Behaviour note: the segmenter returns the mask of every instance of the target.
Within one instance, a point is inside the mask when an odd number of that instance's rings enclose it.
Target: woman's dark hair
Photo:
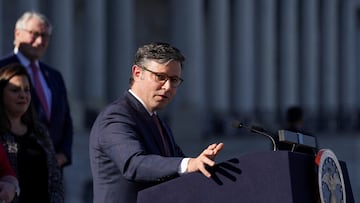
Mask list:
[[[4,101],[4,89],[8,84],[11,79],[16,76],[26,76],[29,82],[29,83],[31,87],[31,82],[30,77],[27,71],[21,64],[17,63],[13,63],[0,67],[0,134],[7,133],[5,132],[10,132],[11,126],[11,124],[8,116],[5,110]],[[32,101],[30,101],[30,106],[21,118],[21,120],[32,132],[35,128],[35,124],[36,118],[35,112],[33,108]]]

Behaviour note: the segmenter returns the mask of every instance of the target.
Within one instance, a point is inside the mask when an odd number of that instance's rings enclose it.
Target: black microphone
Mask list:
[[[250,131],[264,136],[270,139],[273,145],[273,151],[276,151],[277,147],[276,143],[272,135],[269,134],[265,132],[265,130],[259,127],[254,126],[250,127],[246,125],[245,125],[237,120],[233,121],[232,126],[235,128],[244,128]]]

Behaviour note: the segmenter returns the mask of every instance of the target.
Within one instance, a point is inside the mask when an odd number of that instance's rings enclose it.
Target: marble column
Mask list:
[[[131,72],[131,69],[135,52],[135,38],[134,27],[135,25],[134,20],[135,16],[134,11],[134,6],[135,2],[132,0],[125,0],[121,1],[109,1],[108,4],[110,4],[108,12],[109,19],[112,21],[108,21],[108,33],[107,35],[109,40],[108,45],[107,62],[106,67],[104,67],[108,74],[107,77],[108,79],[106,84],[107,100],[111,101],[117,98],[123,94],[123,92],[129,88],[129,80]]]
[[[61,1],[55,1],[51,2],[51,16],[49,16],[51,22],[53,26],[53,31],[48,52],[50,56],[51,64],[49,64],[61,72],[64,78],[67,89],[68,95],[71,96],[76,95],[76,91],[78,86],[77,83],[79,78],[74,78],[74,74],[75,69],[73,61],[73,49],[76,44],[74,44],[73,37],[74,28],[73,23],[74,21],[73,16],[74,18],[73,2],[70,0],[65,0]]]
[[[208,70],[205,68],[204,59],[204,23],[203,0],[185,0],[183,1],[173,0],[172,3],[173,12],[175,13],[172,24],[172,42],[182,51],[186,58],[182,75],[184,82],[180,87],[179,94],[182,95],[181,98],[178,98],[179,102],[191,106],[203,108],[207,104],[205,96],[205,91],[207,79],[205,76]]]
[[[262,118],[263,123],[273,123],[275,119],[275,115],[277,106],[276,91],[276,85],[277,77],[275,64],[276,48],[276,43],[275,16],[276,10],[275,5],[276,5],[274,0],[260,0],[257,5],[256,14],[257,18],[256,27],[257,34],[256,67],[257,75],[255,79],[256,81],[256,103],[258,111],[259,118]]]
[[[279,31],[278,35],[279,37],[279,61],[280,73],[278,81],[279,85],[278,104],[283,116],[286,110],[290,106],[299,104],[298,90],[299,90],[298,84],[299,82],[299,74],[298,57],[298,49],[297,45],[298,39],[298,22],[299,22],[297,18],[298,14],[298,0],[280,0],[279,21]]]
[[[254,54],[255,49],[254,46],[255,35],[254,30],[254,0],[242,0],[240,1],[234,1],[234,7],[236,11],[234,14],[234,24],[232,25],[234,28],[234,32],[231,57],[234,65],[231,69],[233,73],[231,77],[234,85],[233,85],[231,93],[233,98],[231,106],[233,113],[239,114],[239,118],[244,119],[252,119],[256,107],[255,104],[255,83],[254,79],[256,72],[254,64],[255,57]]]
[[[321,108],[323,124],[322,128],[330,130],[337,127],[336,119],[338,107],[339,100],[338,95],[338,82],[337,78],[338,74],[338,45],[338,1],[336,0],[328,0],[326,1],[322,1],[321,8],[321,32],[322,34],[320,43],[322,56],[320,56],[321,68],[321,81],[320,88],[321,86],[320,96]]]
[[[209,118],[207,113],[208,99],[205,94],[207,87],[207,83],[211,81],[205,76],[209,71],[205,65],[204,54],[204,42],[205,38],[204,25],[204,0],[185,0],[181,1],[175,0],[171,0],[171,8],[173,15],[174,13],[171,23],[171,40],[174,45],[182,51],[186,58],[185,62],[183,65],[182,75],[184,81],[177,91],[177,95],[172,103],[169,107],[167,112],[171,111],[173,127],[174,131],[182,132],[182,138],[195,139],[199,138],[199,135],[210,129],[207,122]],[[193,126],[190,128],[184,128],[184,126]]]
[[[340,123],[339,123],[341,128],[349,128],[355,125],[355,121],[357,116],[355,112],[356,112],[358,104],[355,96],[359,93],[358,87],[356,83],[357,77],[356,75],[358,67],[356,65],[356,56],[357,54],[355,50],[356,32],[358,32],[356,28],[357,18],[357,12],[354,0],[343,0],[339,2],[341,4],[340,8],[339,37],[340,41],[339,46],[339,79],[340,93],[339,97],[340,113],[339,117]]]
[[[209,28],[207,31],[208,35],[207,48],[207,57],[208,65],[207,70],[211,72],[209,79],[207,82],[207,87],[208,101],[211,106],[209,107],[216,112],[223,113],[229,110],[230,100],[230,80],[229,82],[230,74],[230,54],[229,50],[230,46],[229,33],[230,32],[229,21],[230,6],[228,1],[209,0],[209,8],[208,12],[209,16],[209,20],[208,22]]]
[[[300,34],[299,39],[301,43],[299,43],[300,51],[299,67],[300,69],[300,82],[301,82],[299,90],[301,107],[302,105],[304,112],[307,116],[306,117],[305,125],[313,129],[317,126],[317,122],[319,99],[319,75],[320,71],[319,62],[319,43],[318,30],[319,26],[318,13],[318,1],[310,0],[299,0],[301,13],[300,26]]]
[[[105,5],[108,1],[89,1],[85,6],[84,21],[86,24],[85,30],[78,32],[82,32],[82,37],[86,39],[84,39],[85,44],[79,44],[75,42],[77,46],[83,46],[83,50],[85,58],[84,65],[83,73],[81,75],[82,77],[78,80],[84,80],[83,92],[85,93],[84,102],[89,106],[95,108],[104,104],[105,100],[105,96],[106,88],[105,84],[106,78],[106,65],[105,61],[106,49],[106,26],[105,9]]]

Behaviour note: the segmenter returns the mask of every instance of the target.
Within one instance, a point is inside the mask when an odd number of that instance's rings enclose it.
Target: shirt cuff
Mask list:
[[[186,158],[182,159],[180,166],[179,164],[178,173],[181,175],[187,173],[188,161],[189,163],[190,158]]]

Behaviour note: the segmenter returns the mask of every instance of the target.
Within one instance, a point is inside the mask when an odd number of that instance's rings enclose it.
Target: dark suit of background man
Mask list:
[[[197,158],[186,158],[182,151],[176,143],[171,130],[165,122],[158,118],[157,111],[163,109],[172,99],[182,81],[181,76],[183,57],[179,50],[165,43],[152,43],[140,47],[136,54],[130,81],[130,89],[124,92],[123,96],[106,107],[98,116],[92,128],[90,136],[89,153],[93,179],[94,197],[94,203],[136,203],[138,191],[186,173],[199,171],[209,178],[211,174],[207,171],[206,166],[214,166],[214,160],[219,151],[223,148],[223,143],[210,145]]]
[[[14,33],[15,37],[14,44],[15,45],[14,52],[6,56],[0,60],[0,67],[13,62],[20,62],[28,71],[32,79],[33,87],[34,85],[34,73],[30,67],[32,63],[36,64],[39,74],[42,89],[44,92],[49,111],[47,115],[44,107],[40,101],[37,91],[32,91],[32,99],[40,120],[47,126],[55,148],[58,165],[62,167],[71,164],[71,154],[73,134],[73,128],[67,96],[65,85],[62,76],[60,72],[39,61],[47,49],[52,29],[50,22],[42,14],[35,12],[25,12],[18,20],[16,24]]]

